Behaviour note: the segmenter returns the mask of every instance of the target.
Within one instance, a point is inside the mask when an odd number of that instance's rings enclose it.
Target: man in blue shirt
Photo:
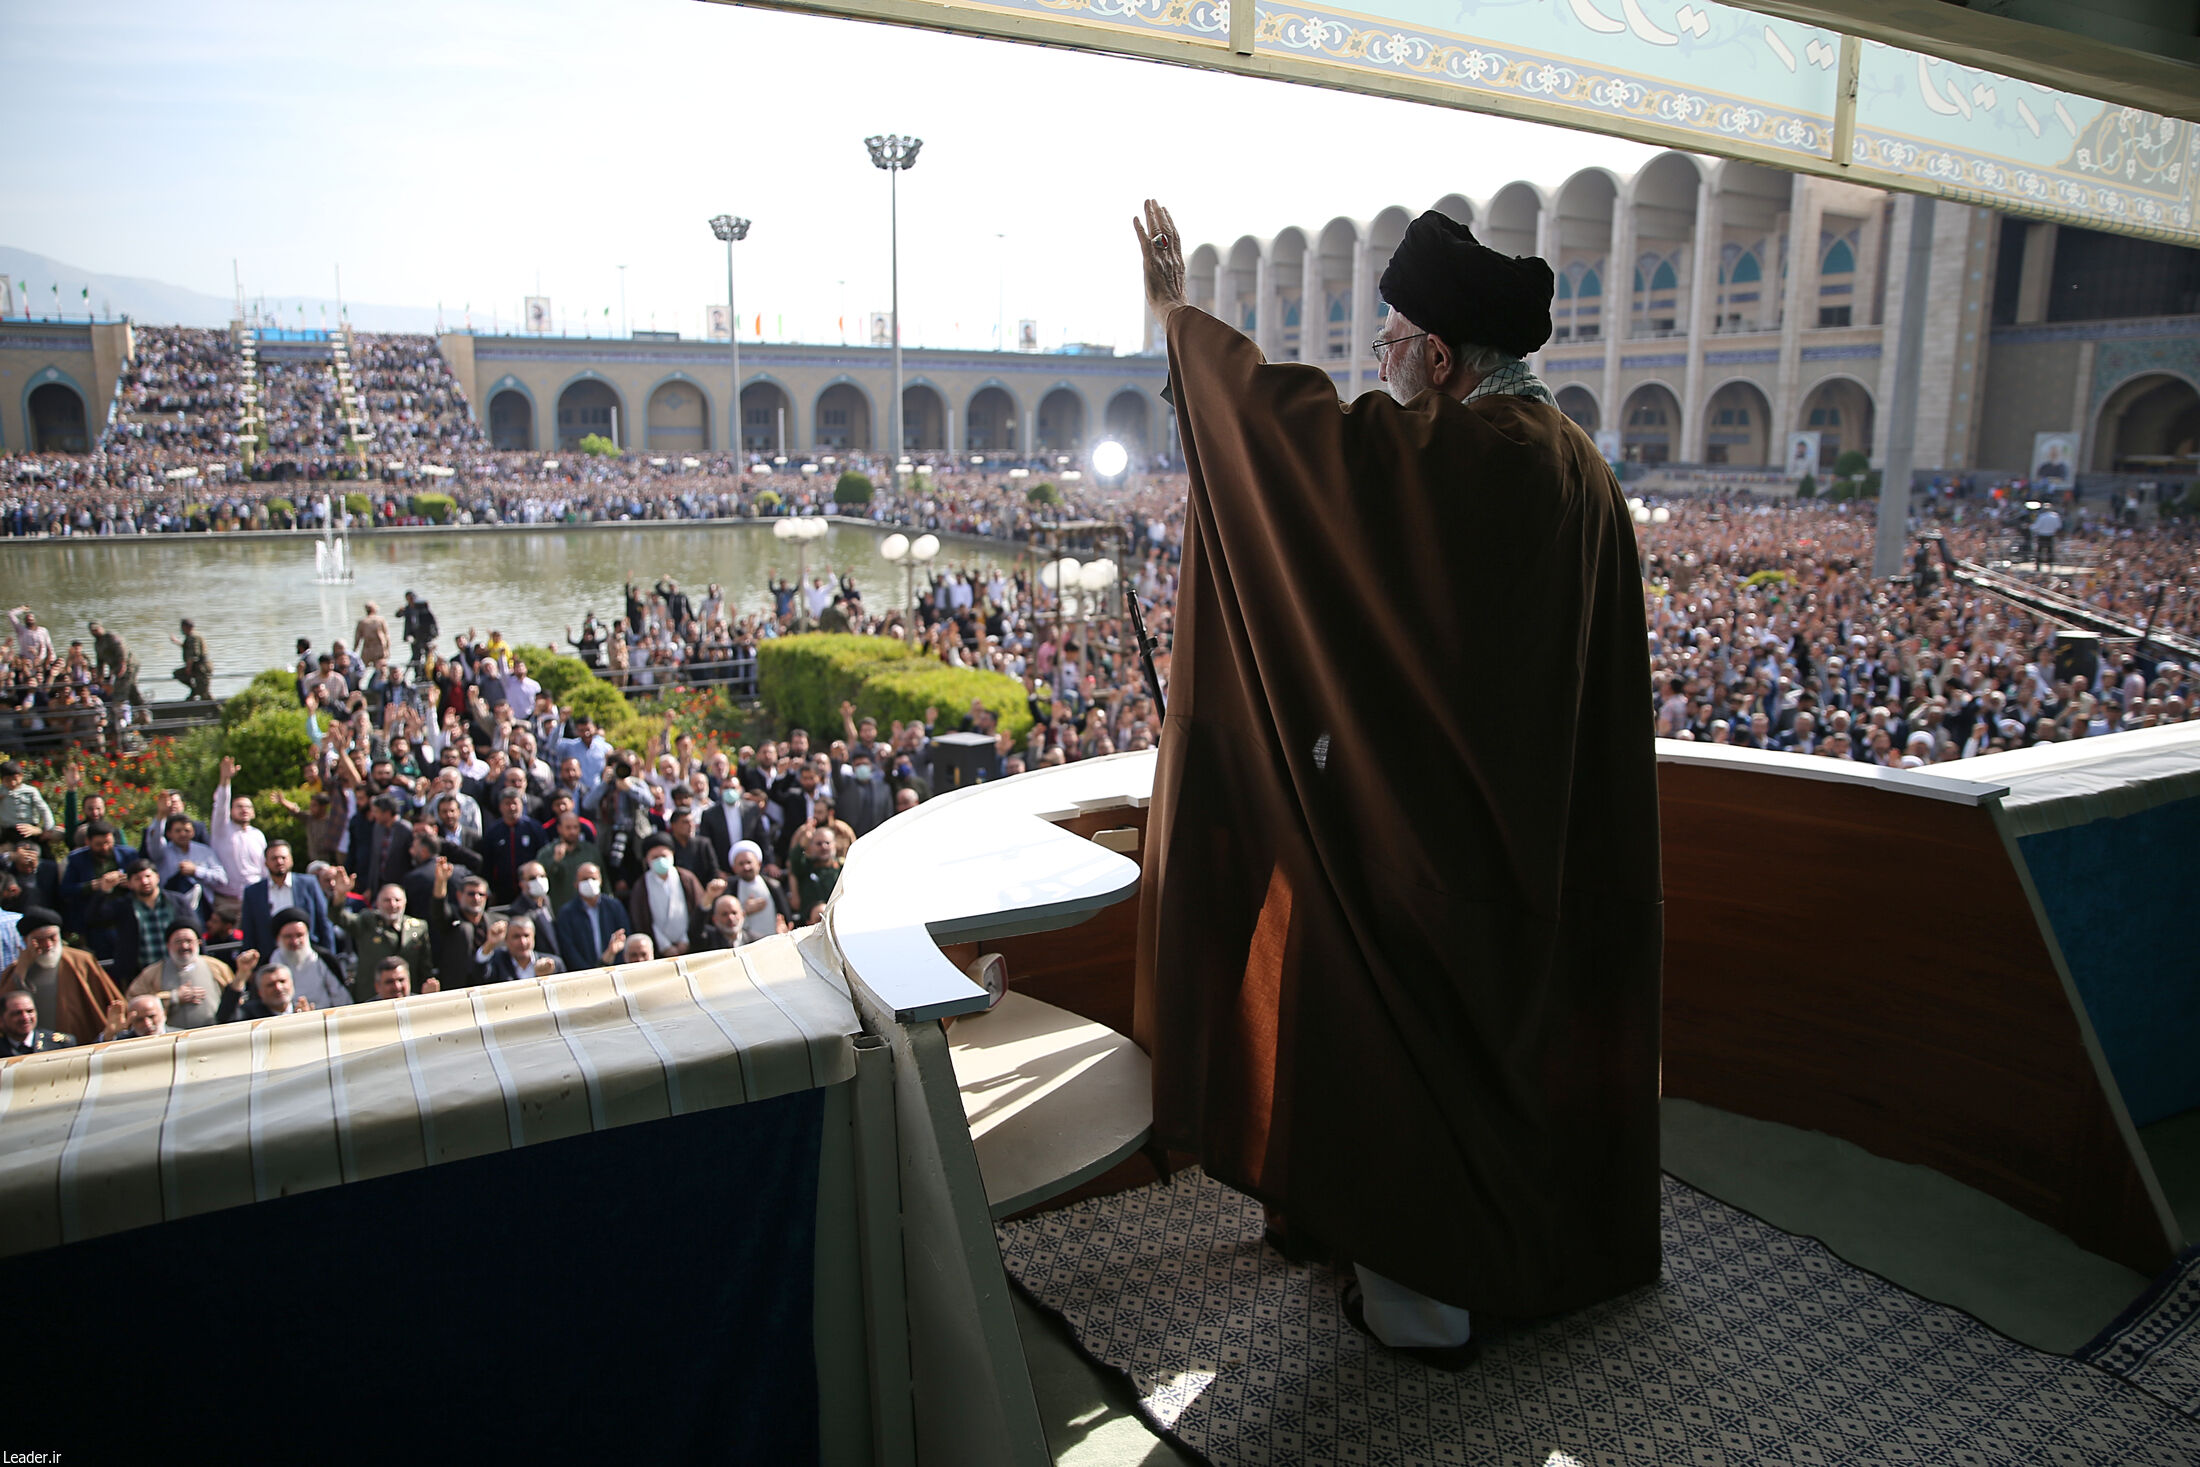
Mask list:
[[[575,719],[573,735],[558,740],[552,752],[554,761],[559,763],[570,757],[579,761],[583,785],[581,804],[584,808],[594,800],[606,763],[613,753],[612,745],[600,735],[592,718],[584,714]]]

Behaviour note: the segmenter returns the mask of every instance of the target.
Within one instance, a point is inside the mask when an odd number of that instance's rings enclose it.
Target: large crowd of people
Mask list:
[[[449,454],[478,447],[484,438],[459,385],[432,336],[424,334],[360,334],[355,337],[354,360],[379,451],[409,456]]]
[[[837,726],[749,744],[667,732],[638,747],[614,747],[592,721],[556,704],[497,632],[442,637],[424,601],[366,614],[350,641],[300,649],[294,684],[312,740],[300,850],[265,838],[225,777],[203,812],[171,790],[150,825],[122,832],[67,790],[37,790],[14,764],[0,771],[0,838],[14,842],[0,879],[0,990],[2,1049],[117,1036],[739,944],[815,919],[852,844],[936,788],[935,740],[949,730],[994,735],[981,778],[1154,745],[1160,723],[1117,592],[1074,605],[1020,565],[986,570],[952,553],[920,582],[914,612],[870,605],[849,579],[773,584],[769,611],[737,615],[722,587],[632,580],[609,626],[586,617],[567,641],[602,677],[635,689],[729,681],[762,641],[812,627],[915,639],[946,664],[995,670],[1022,684],[1033,722],[1017,741],[981,706],[883,726],[851,704]],[[1661,736],[1918,769],[2009,748],[2185,721],[2200,690],[2200,672],[2155,645],[2121,643],[2091,668],[2058,664],[2050,627],[2011,602],[1949,578],[1932,534],[1956,557],[1993,554],[2010,530],[1986,515],[1940,523],[1920,540],[1907,577],[1873,581],[1871,506],[1709,497],[1675,499],[1639,527],[1649,636],[1645,710]],[[2057,553],[2084,558],[2042,582],[2118,615],[2192,632],[2191,574],[2200,546],[2183,528],[2079,527]],[[135,695],[136,659],[118,638],[91,627],[92,645],[60,649],[29,607],[12,611],[11,697],[48,722]],[[1125,532],[1085,548],[1113,554],[1148,608],[1165,686],[1184,514],[1182,480],[1157,479],[1056,513],[1106,512]],[[999,535],[1034,529],[1014,486],[942,477],[926,494],[881,507],[917,526]]]
[[[100,438],[102,454],[129,457],[132,450],[155,449],[197,454],[230,452],[235,448],[245,412],[241,365],[224,332],[194,328],[145,326],[134,328],[135,348],[118,381],[113,415]]]

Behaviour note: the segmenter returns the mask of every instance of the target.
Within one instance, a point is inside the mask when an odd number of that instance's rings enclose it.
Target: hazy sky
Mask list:
[[[339,263],[348,300],[433,306],[506,326],[538,283],[570,328],[618,321],[621,264],[630,324],[700,334],[705,303],[724,300],[723,255],[705,221],[725,209],[755,221],[738,255],[744,339],[761,311],[766,336],[831,341],[888,304],[887,178],[869,165],[861,139],[872,132],[916,133],[926,145],[900,191],[904,340],[938,346],[992,346],[997,318],[1038,320],[1042,346],[1071,339],[1135,345],[1140,313],[1130,213],[1148,193],[1168,203],[1195,244],[1403,205],[1416,210],[1455,190],[1481,199],[1515,176],[1553,182],[1591,162],[1633,169],[1651,150],[1611,138],[1190,70],[682,0],[280,0],[75,0],[69,5],[0,0],[8,82],[0,90],[0,240],[77,265],[228,295],[234,257],[249,293],[333,295]]]

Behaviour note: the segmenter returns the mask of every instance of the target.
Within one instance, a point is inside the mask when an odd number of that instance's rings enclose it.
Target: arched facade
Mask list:
[[[1070,385],[1056,385],[1042,397],[1038,405],[1035,427],[1035,444],[1038,449],[1059,452],[1074,452],[1082,448],[1085,437],[1086,412],[1083,398]]]
[[[1804,399],[1794,429],[1820,432],[1820,467],[1830,472],[1841,454],[1854,449],[1870,454],[1874,440],[1875,409],[1871,393],[1854,378],[1838,376],[1821,380]]]
[[[90,434],[85,399],[72,381],[47,380],[30,387],[26,398],[25,417],[30,427],[30,446],[33,452],[61,452],[80,453],[88,451]]]
[[[1768,396],[1758,385],[1745,379],[1732,379],[1715,387],[1705,404],[1705,462],[1740,467],[1778,466],[1781,445],[1774,441],[1772,414]]]
[[[903,394],[903,452],[943,451],[949,446],[946,403],[939,391],[927,381],[921,379],[905,383]]]
[[[85,396],[72,377],[49,368],[34,377],[24,394],[23,413],[30,449],[34,452],[88,452],[90,445],[89,417]]]
[[[491,447],[501,451],[521,451],[534,449],[537,445],[534,401],[530,392],[515,379],[507,379],[493,390],[489,400],[488,424]]]
[[[709,397],[700,385],[683,373],[674,373],[658,383],[648,396],[646,447],[657,452],[697,453],[712,447],[714,415]]]
[[[2150,371],[2123,382],[2106,396],[2099,411],[2093,436],[2093,468],[2113,472],[2186,475],[2200,473],[2200,387],[2180,374]]]
[[[1565,415],[1593,437],[1599,430],[1601,419],[1598,404],[1594,395],[1589,389],[1577,383],[1560,387],[1554,395],[1558,407]]]
[[[557,449],[568,450],[576,449],[583,438],[592,435],[609,439],[623,448],[627,446],[631,431],[624,399],[612,384],[592,372],[575,377],[558,393],[556,414]]]
[[[1622,454],[1626,460],[1646,464],[1661,464],[1677,459],[1682,438],[1683,422],[1679,401],[1674,391],[1663,383],[1652,382],[1641,385],[1628,395],[1623,407],[1620,424]]]
[[[1129,450],[1135,460],[1151,453],[1149,427],[1150,416],[1146,396],[1133,389],[1125,389],[1116,393],[1107,403],[1104,414],[1104,434]]]
[[[745,383],[741,391],[742,440],[745,452],[787,457],[792,451],[790,446],[801,442],[793,396],[775,378],[759,377]]]
[[[1019,411],[1016,400],[1006,387],[998,383],[989,383],[980,387],[972,396],[965,412],[965,450],[980,453],[1017,451],[1020,446],[1018,430]]]
[[[812,445],[819,450],[870,452],[873,446],[873,412],[869,397],[854,380],[843,378],[827,386],[818,396],[813,411]]]
[[[1311,245],[1304,230],[1293,227],[1280,231],[1269,247],[1269,307],[1275,320],[1262,337],[1274,360],[1304,360],[1307,327],[1306,296]]]

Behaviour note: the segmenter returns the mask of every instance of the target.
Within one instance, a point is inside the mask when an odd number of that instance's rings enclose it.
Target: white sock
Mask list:
[[[1380,1342],[1393,1347],[1454,1347],[1467,1343],[1471,1330],[1469,1310],[1447,1305],[1356,1264],[1355,1269],[1362,1290],[1365,1323]]]

